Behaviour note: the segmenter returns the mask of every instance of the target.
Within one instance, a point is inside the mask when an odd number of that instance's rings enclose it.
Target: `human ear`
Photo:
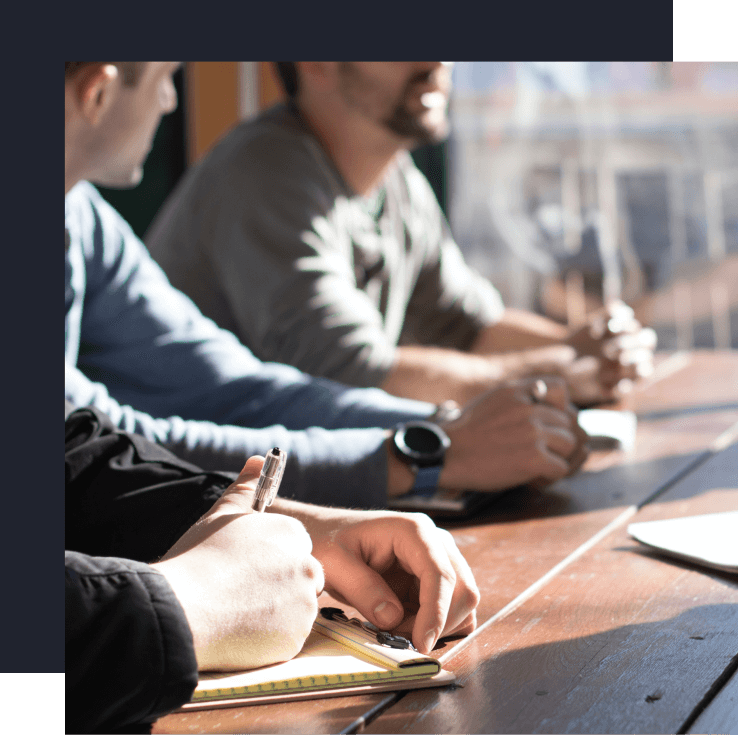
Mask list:
[[[98,65],[92,65],[87,69],[82,70],[77,81],[77,96],[80,112],[92,125],[96,125],[102,118],[112,102],[115,92],[115,83],[119,74],[117,66],[111,64],[102,64]]]

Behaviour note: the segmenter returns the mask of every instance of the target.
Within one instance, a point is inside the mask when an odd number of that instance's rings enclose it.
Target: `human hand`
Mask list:
[[[456,634],[469,634],[476,626],[476,610],[480,597],[471,571],[449,532],[437,527],[426,514],[385,511],[360,511],[310,506],[282,500],[277,502],[280,512],[289,512],[303,521],[313,541],[313,554],[323,565],[327,591],[338,600],[354,607],[371,622],[382,629],[409,636],[418,651],[428,654],[440,637]]]
[[[317,597],[322,591],[324,578],[321,566],[311,554],[312,543],[304,527],[294,518],[274,513],[253,513],[250,507],[264,458],[251,456],[234,483],[202,518],[180,538],[161,560],[151,566],[165,575],[183,608],[192,632],[198,669],[237,670],[257,667],[290,659],[300,651],[317,613]]]
[[[582,405],[619,398],[630,387],[628,383],[653,373],[653,355],[656,345],[656,335],[653,329],[643,327],[635,317],[631,308],[622,302],[615,302],[590,315],[585,325],[571,332],[566,343],[577,350],[578,355],[593,358],[570,368],[568,377],[575,402]]]
[[[527,378],[515,381],[480,396],[465,406],[459,418],[441,425],[452,441],[438,482],[442,488],[491,490],[512,487],[535,480],[538,485],[550,483],[576,472],[588,456],[587,435],[577,424],[577,410],[570,402],[566,383],[562,378],[547,376],[544,381],[547,388],[544,398],[533,397],[537,378]]]

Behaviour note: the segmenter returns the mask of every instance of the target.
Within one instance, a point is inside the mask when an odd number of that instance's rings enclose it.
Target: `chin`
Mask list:
[[[143,180],[143,170],[141,166],[125,174],[111,175],[99,178],[96,182],[103,186],[114,189],[127,189],[136,187]]]

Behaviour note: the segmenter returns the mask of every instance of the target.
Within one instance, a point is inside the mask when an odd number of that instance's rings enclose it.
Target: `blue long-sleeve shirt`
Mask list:
[[[66,253],[65,260],[65,397],[77,406],[95,405],[111,417],[116,426],[156,441],[202,468],[239,471],[248,456],[265,453],[275,444],[289,453],[289,459],[281,492],[286,496],[317,503],[374,507],[386,504],[386,455],[383,445],[386,428],[405,420],[428,417],[434,407],[426,403],[392,397],[377,389],[348,388],[328,380],[310,377],[289,366],[261,362],[232,335],[205,317],[187,297],[173,287],[128,225],[88,182],[80,182],[65,198]]]

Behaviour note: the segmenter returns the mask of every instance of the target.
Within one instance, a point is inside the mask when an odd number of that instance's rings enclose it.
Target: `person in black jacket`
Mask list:
[[[479,594],[471,572],[448,531],[437,528],[426,515],[322,508],[277,498],[267,513],[252,512],[253,489],[264,459],[251,457],[236,480],[227,473],[204,472],[139,436],[120,431],[96,408],[72,411],[66,421],[66,553],[66,726],[68,732],[147,732],[151,722],[188,701],[196,685],[198,670],[240,670],[287,660],[300,650],[317,612],[317,597],[324,589],[382,627],[411,635],[416,648],[428,653],[440,636],[469,633],[475,628]]]

